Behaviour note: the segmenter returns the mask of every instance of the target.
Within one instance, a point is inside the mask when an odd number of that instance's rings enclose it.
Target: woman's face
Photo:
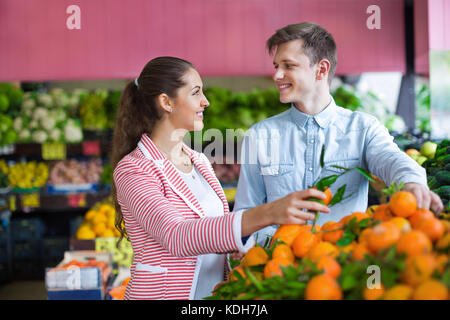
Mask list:
[[[204,126],[203,121],[203,110],[210,105],[203,93],[203,84],[199,74],[195,69],[191,68],[183,75],[183,80],[186,84],[178,90],[177,96],[174,100],[174,106],[173,111],[170,115],[170,118],[176,128],[181,128],[190,131],[198,131],[202,130]]]

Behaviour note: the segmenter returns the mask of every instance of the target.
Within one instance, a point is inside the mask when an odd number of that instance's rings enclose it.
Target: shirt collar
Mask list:
[[[293,103],[291,105],[291,116],[294,122],[301,127],[305,126],[309,118],[313,118],[317,123],[320,127],[325,128],[327,127],[333,118],[336,112],[336,105],[334,99],[330,94],[330,102],[320,113],[313,116],[307,114],[300,111],[295,107]]]

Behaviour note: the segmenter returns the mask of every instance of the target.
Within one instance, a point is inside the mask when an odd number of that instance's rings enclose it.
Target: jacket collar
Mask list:
[[[201,217],[205,217],[205,214],[199,203],[188,187],[178,173],[176,168],[167,158],[151,139],[147,134],[143,134],[139,143],[138,142],[138,147],[148,160],[153,161],[163,174],[167,180],[169,185],[175,193],[177,193],[190,208]],[[212,171],[212,167],[206,162],[209,161],[204,155],[193,150],[183,143],[182,147],[191,160],[194,165],[223,202],[225,214],[229,212],[229,206],[222,188],[215,175]]]

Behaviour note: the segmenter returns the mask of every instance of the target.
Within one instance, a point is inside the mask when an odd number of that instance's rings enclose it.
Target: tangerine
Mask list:
[[[296,257],[301,258],[305,257],[312,247],[314,247],[320,240],[317,234],[314,234],[310,231],[304,231],[299,234],[295,239],[292,244],[292,246],[293,252]]]
[[[392,212],[390,210],[388,205],[386,204],[380,204],[375,210],[372,216],[373,219],[383,221],[383,222],[386,221],[390,220],[393,216]]]
[[[442,250],[444,251],[449,249],[450,247],[450,233],[446,233],[445,235],[436,242],[436,249],[438,250]]]
[[[436,267],[436,262],[434,256],[430,254],[426,254],[424,255],[420,255],[412,256],[408,257],[405,261],[405,268],[402,274],[401,273],[401,278],[405,283],[414,287],[418,285],[424,281],[430,278],[432,274]]]
[[[304,225],[296,224],[283,224],[285,225],[280,225],[280,226],[275,232],[272,238],[272,244],[278,239],[282,241],[288,245],[289,246],[291,246],[294,240],[300,233],[304,229]]]
[[[440,282],[434,279],[425,281],[418,286],[414,292],[412,298],[415,300],[448,300],[448,290],[446,286]]]
[[[396,244],[397,253],[401,254],[403,253],[409,256],[419,255],[424,254],[431,252],[432,248],[432,244],[430,240],[422,231],[416,230],[412,230],[402,234]]]
[[[338,278],[341,272],[341,267],[339,264],[333,257],[325,255],[320,258],[317,262],[316,266],[318,270],[323,270],[324,274],[327,274],[333,278],[336,279]]]
[[[264,268],[264,276],[265,278],[269,278],[275,276],[283,276],[283,273],[281,267],[285,267],[291,265],[292,265],[292,261],[288,259],[280,257],[268,261]]]
[[[320,242],[313,247],[311,249],[306,256],[307,259],[311,261],[316,262],[323,256],[330,256],[334,258],[335,257],[339,254],[339,250],[336,247],[336,246],[331,243],[327,242]]]
[[[420,220],[417,224],[415,228],[415,229],[419,230],[423,232],[429,237],[432,242],[435,242],[440,239],[443,235],[445,230],[444,227],[443,223],[438,219],[433,217],[434,218],[425,218]]]
[[[342,236],[344,232],[343,228],[344,226],[342,222],[326,222],[322,227],[322,240],[324,241],[328,241],[334,243],[336,243]]]
[[[412,228],[416,228],[415,227],[420,220],[424,218],[434,218],[434,213],[429,210],[422,208],[418,208],[415,212],[414,214],[409,217],[408,218],[411,224]]]
[[[389,202],[389,208],[395,216],[403,217],[407,217],[412,216],[415,212],[417,208],[417,200],[413,193],[406,191],[399,191],[394,194],[391,198]]]
[[[398,228],[395,224],[388,222],[383,222],[373,228],[371,232],[367,236],[367,241],[368,247],[372,252],[377,253],[381,250],[385,249],[396,243],[400,236],[400,232]]]
[[[291,248],[286,244],[278,244],[273,251],[272,255],[272,259],[281,258],[283,258],[289,260],[289,261],[294,262],[295,258]]]
[[[264,248],[258,246],[250,249],[245,255],[241,263],[244,268],[247,268],[253,266],[264,264],[269,260],[269,257]]]
[[[403,284],[397,284],[399,285],[394,285],[394,286],[387,290],[383,297],[384,300],[409,300],[413,292],[413,290],[410,286]]]
[[[381,283],[379,288],[370,288],[366,286],[363,291],[363,298],[366,300],[379,300],[383,296],[385,292],[385,288],[383,284],[382,285]]]
[[[401,233],[404,233],[411,230],[411,226],[409,221],[405,218],[401,217],[395,217],[391,219],[390,222],[394,223],[399,229]]]
[[[364,259],[366,254],[370,254],[370,252],[365,243],[357,243],[353,248],[351,253],[353,261],[359,261]]]
[[[355,212],[350,215],[343,217],[340,222],[341,222],[345,225],[349,224],[353,219],[354,218],[356,218],[356,223],[357,223],[364,219],[370,218],[370,217],[367,213],[363,212]]]
[[[311,278],[306,287],[305,292],[305,300],[341,300],[343,295],[340,287],[336,280],[330,276],[326,274],[321,274]]]

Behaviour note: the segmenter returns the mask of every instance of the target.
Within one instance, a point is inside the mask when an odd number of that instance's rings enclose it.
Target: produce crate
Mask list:
[[[33,240],[42,238],[45,232],[45,224],[41,219],[37,218],[22,218],[18,219],[11,219],[11,236],[13,241],[20,240],[18,241],[25,240]]]
[[[47,185],[47,192],[49,195],[66,194],[70,194],[86,192],[97,192],[98,190],[98,184],[96,183],[88,183],[84,184],[69,184]]]
[[[110,253],[106,252],[98,252],[90,251],[69,251],[65,252],[63,260],[54,268],[47,268],[45,275],[46,286],[49,300],[103,300],[105,296],[106,285],[107,281],[111,274],[111,270],[112,257]],[[73,260],[87,262],[91,259],[106,262],[108,266],[104,273],[99,267],[82,267],[71,266],[67,269],[62,267]]]

